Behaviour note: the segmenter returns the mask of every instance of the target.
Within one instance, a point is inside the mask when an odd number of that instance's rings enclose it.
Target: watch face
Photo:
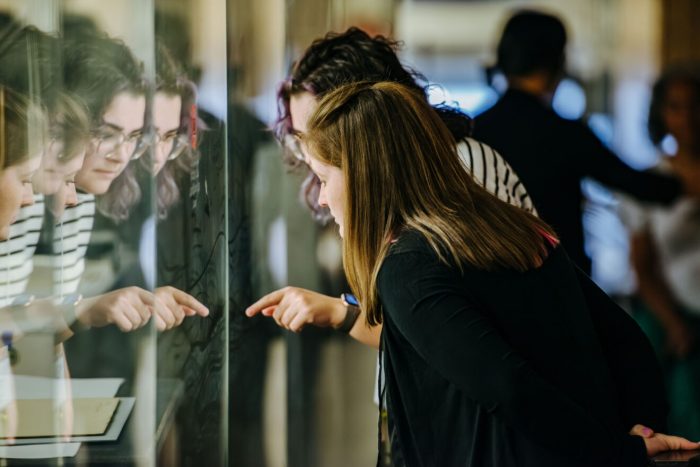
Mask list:
[[[359,307],[359,303],[356,297],[352,294],[348,293],[344,293],[343,295],[346,302],[351,305]]]

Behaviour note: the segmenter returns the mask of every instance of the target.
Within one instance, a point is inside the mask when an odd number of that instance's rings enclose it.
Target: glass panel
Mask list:
[[[65,342],[75,333],[70,327],[76,315],[75,298],[61,289],[62,245],[57,243],[56,224],[62,216],[66,204],[74,202],[73,171],[81,166],[87,131],[86,111],[64,92],[60,82],[62,49],[58,34],[58,4],[54,2],[10,2],[1,16],[0,33],[0,193],[0,308],[0,330],[2,337],[0,348],[0,448],[3,457],[21,456],[28,448],[20,446],[38,438],[43,439],[47,445],[33,453],[43,452],[47,464],[71,446],[56,443],[77,431],[98,430],[100,426],[88,427],[83,424],[87,401],[74,401],[74,389],[69,382],[70,370],[65,353]],[[104,411],[115,401],[101,401]]]
[[[173,287],[185,292],[203,304],[206,317],[198,316],[186,317],[180,325],[158,335],[158,395],[165,394],[169,385],[176,384],[182,388],[171,433],[158,461],[163,465],[225,465],[227,461],[228,323],[229,261],[239,267],[235,254],[242,239],[234,234],[235,241],[229,242],[227,212],[239,212],[234,207],[239,201],[233,193],[228,197],[227,175],[232,171],[227,157],[226,58],[226,3],[222,0],[194,2],[156,0],[155,5],[156,61],[156,86],[152,117],[153,130],[160,135],[162,158],[169,159],[156,179],[159,215],[157,240],[159,288]],[[167,107],[174,104],[179,107],[178,119],[172,120]],[[178,127],[180,133],[171,144],[167,142],[169,132]],[[178,154],[180,144],[189,149]]]
[[[38,443],[37,435],[66,434],[69,444],[52,437],[36,464],[47,465],[66,455],[77,464],[110,463],[146,465],[223,465],[227,462],[228,296],[227,107],[216,104],[226,93],[226,4],[217,0],[196,3],[124,1],[108,5],[79,0],[44,2],[2,1],[7,13],[0,16],[0,130],[1,141],[0,284],[0,458],[23,455],[8,443]],[[31,402],[38,412],[26,415],[27,398],[45,398],[47,403]],[[25,436],[31,419],[40,423],[31,437]],[[230,259],[246,278],[242,260]],[[112,443],[96,443],[96,436],[111,437]],[[98,423],[85,433],[85,422]]]

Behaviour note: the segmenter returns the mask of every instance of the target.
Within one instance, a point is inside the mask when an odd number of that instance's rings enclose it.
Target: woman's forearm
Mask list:
[[[366,323],[361,315],[351,330],[349,334],[353,338],[359,342],[379,350],[380,337],[382,330],[382,325],[370,326]]]

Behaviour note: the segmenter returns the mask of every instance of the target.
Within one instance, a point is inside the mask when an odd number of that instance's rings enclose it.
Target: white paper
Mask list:
[[[71,438],[70,442],[88,442],[113,441],[117,440],[126,422],[130,415],[135,404],[135,397],[119,397],[120,402],[114,414],[106,433],[96,436],[76,436]],[[26,445],[52,443],[53,438],[19,438],[15,440],[16,445]],[[6,444],[0,438],[0,445]]]
[[[81,443],[56,443],[52,444],[39,444],[12,446],[0,446],[0,458],[21,459],[39,459],[65,457],[74,457],[77,453],[80,447]]]
[[[67,443],[35,444],[11,446],[0,446],[0,458],[29,459],[36,459],[66,457],[74,457],[77,453],[81,443]],[[65,380],[42,377],[18,375],[13,377],[17,399],[49,399],[57,396],[57,391],[65,384]],[[125,379],[119,378],[93,378],[91,379],[71,379],[72,398],[114,397]]]
[[[16,399],[49,399],[57,397],[56,391],[65,384],[65,380],[33,376],[15,375],[14,379]],[[72,399],[89,398],[114,397],[124,380],[121,378],[89,378],[85,379],[71,379]]]

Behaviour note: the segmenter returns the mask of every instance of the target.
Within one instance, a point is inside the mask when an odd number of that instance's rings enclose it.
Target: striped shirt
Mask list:
[[[457,146],[458,153],[463,162],[471,171],[474,180],[487,190],[502,200],[536,215],[536,210],[524,186],[508,163],[493,149],[487,145],[471,138],[464,138]]]
[[[62,217],[55,227],[53,233],[53,253],[48,262],[53,270],[53,290],[42,291],[41,296],[59,295],[65,296],[76,292],[85,266],[84,260],[94,220],[95,206],[94,195],[79,193],[77,204],[66,208]],[[10,237],[4,241],[0,241],[0,307],[9,305],[25,294],[30,276],[34,268],[34,257],[43,222],[45,205],[43,195],[35,195],[34,204],[22,208],[16,220],[10,228]]]
[[[93,194],[77,193],[78,202],[74,205],[66,208],[60,222],[56,225],[53,239],[56,258],[54,270],[54,282],[57,295],[63,296],[75,293],[78,289],[81,277],[85,269],[85,257],[94,221],[95,209],[95,198]]]
[[[19,297],[25,293],[28,281],[33,269],[33,263],[32,258],[36,249],[43,222],[44,212],[44,195],[35,195],[34,204],[22,207],[15,222],[10,226],[10,234],[8,239],[0,242],[0,307],[10,305]]]

